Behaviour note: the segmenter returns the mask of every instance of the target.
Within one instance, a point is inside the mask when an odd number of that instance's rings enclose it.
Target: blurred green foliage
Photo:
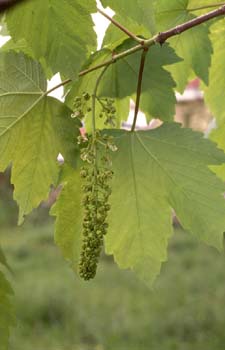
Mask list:
[[[9,168],[4,172],[6,173],[0,173],[0,223],[1,227],[4,226],[8,226],[15,225],[17,220],[18,210],[18,208],[16,202],[12,200],[13,194],[13,187],[10,183],[10,168]]]
[[[218,254],[215,250],[198,243],[190,236],[178,228],[170,246],[169,255],[169,262],[164,264],[162,273],[156,283],[153,290],[149,290],[145,285],[139,282],[131,272],[121,271],[117,268],[110,257],[103,256],[96,279],[91,282],[81,282],[73,273],[62,257],[59,251],[53,244],[53,225],[48,225],[36,228],[28,223],[21,228],[1,230],[1,236],[2,244],[15,275],[11,279],[15,289],[18,324],[12,335],[10,350],[147,350],[151,349],[164,350],[220,350],[224,348],[225,340],[225,271],[224,267],[225,257]]]
[[[0,227],[11,227],[17,225],[18,215],[18,207],[17,203],[13,199],[13,191],[14,187],[11,185],[10,180],[11,170],[9,167],[4,173],[0,173]],[[25,219],[34,225],[34,226],[38,225],[42,225],[52,221],[49,215],[49,208],[48,203],[41,203],[39,207],[33,210],[31,214]]]

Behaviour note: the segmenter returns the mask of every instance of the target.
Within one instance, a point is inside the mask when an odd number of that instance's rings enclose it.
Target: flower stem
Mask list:
[[[94,90],[92,96],[92,128],[93,136],[94,136],[96,129],[96,117],[95,115],[96,105],[97,91],[102,78],[107,69],[108,69],[109,65],[106,65],[102,71],[101,72],[96,82]]]

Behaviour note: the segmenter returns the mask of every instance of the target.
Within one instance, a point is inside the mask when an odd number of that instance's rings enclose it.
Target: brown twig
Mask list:
[[[202,15],[175,27],[167,31],[158,34],[138,45],[137,45],[130,49],[116,55],[115,55],[110,59],[100,64],[80,72],[79,75],[80,77],[105,66],[111,64],[124,57],[128,56],[133,53],[143,49],[143,46],[149,47],[158,43],[163,44],[167,40],[172,37],[180,34],[192,28],[210,20],[217,17],[224,16],[225,14],[225,5],[217,9],[206,14]]]
[[[107,66],[114,63],[118,60],[125,57],[130,55],[138,51],[143,50],[143,46],[148,48],[158,43],[162,44],[170,38],[174,36],[178,35],[190,29],[210,20],[217,17],[224,16],[225,14],[225,4],[219,8],[210,12],[195,18],[182,24],[172,28],[169,30],[158,34],[149,39],[143,41],[144,42],[133,47],[125,51],[115,55],[110,59],[99,64],[95,66],[82,71],[79,73],[79,77],[81,77],[100,68]],[[56,87],[51,89],[51,92],[57,88],[71,82],[69,78],[67,81],[63,82]]]
[[[184,23],[177,26],[167,31],[159,33],[155,41],[161,44],[162,44],[167,40],[172,37],[180,34],[203,23],[220,16],[225,15],[225,5],[224,5],[218,9],[212,11],[208,13],[204,14]]]

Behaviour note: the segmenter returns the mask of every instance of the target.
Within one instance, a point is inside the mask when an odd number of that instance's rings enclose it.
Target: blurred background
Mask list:
[[[0,228],[1,244],[15,275],[9,276],[15,291],[14,299],[18,321],[17,326],[12,332],[10,350],[145,350],[153,349],[162,350],[219,350],[224,349],[225,339],[225,257],[213,249],[199,243],[181,228],[178,221],[174,217],[174,236],[170,242],[168,262],[163,265],[162,272],[151,290],[136,278],[132,272],[119,270],[111,257],[102,256],[96,279],[90,282],[82,282],[76,277],[62,257],[58,249],[54,244],[53,231],[53,221],[48,215],[49,208],[55,199],[56,193],[51,194],[48,202],[43,204],[28,217],[24,225],[16,227],[18,208],[12,197],[13,188],[10,184],[10,168],[4,174],[0,174]],[[214,124],[213,118],[205,106],[197,79],[189,84],[184,95],[178,97],[177,112],[176,119],[185,125],[207,133]],[[156,126],[158,122],[154,122],[146,128]]]

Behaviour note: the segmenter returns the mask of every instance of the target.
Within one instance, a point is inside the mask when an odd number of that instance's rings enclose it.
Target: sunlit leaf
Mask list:
[[[177,84],[177,89],[182,93],[187,83],[192,70],[200,78],[207,84],[208,84],[209,69],[211,61],[212,49],[211,42],[209,38],[209,30],[207,25],[201,24],[203,25],[198,26],[170,39],[169,42],[179,57],[183,58],[183,61],[170,67],[169,69],[173,76]],[[197,14],[191,13],[188,9],[189,0],[172,0],[168,2],[167,0],[160,0],[155,2],[156,20],[158,31],[163,31],[174,27],[189,20],[195,18]]]
[[[91,12],[96,12],[96,5],[94,0],[87,0],[84,2],[80,0],[73,1],[73,0],[62,1],[54,0],[33,0],[31,1],[25,1],[15,7],[12,7],[6,14],[6,19],[8,30],[15,42],[25,38],[28,45],[32,50],[35,58],[41,61],[45,59],[53,74],[59,72],[68,77],[76,76],[87,56],[90,49],[96,49],[96,35],[93,29],[93,23],[91,17]]]
[[[106,237],[106,247],[107,253],[112,254],[120,267],[134,269],[143,278],[151,284],[160,269],[161,262],[165,261],[167,257],[167,248],[168,240],[172,233],[171,218],[172,209],[174,209],[183,227],[201,240],[222,250],[223,234],[225,223],[225,202],[222,195],[225,188],[223,184],[208,168],[208,164],[220,164],[224,162],[225,156],[222,151],[216,149],[215,145],[205,139],[198,133],[193,132],[189,129],[181,129],[177,124],[166,124],[155,130],[132,133],[121,131],[112,133],[115,137],[119,151],[116,152],[113,161],[114,172],[113,191],[111,199],[112,209],[109,216],[109,231]]]
[[[70,110],[57,100],[46,96],[46,80],[41,69],[40,65],[22,54],[10,53],[0,55],[0,146],[1,150],[0,157],[0,171],[4,171],[9,164],[12,163],[12,182],[15,186],[14,197],[18,202],[20,210],[19,221],[22,222],[23,216],[27,214],[43,200],[48,196],[50,185],[56,183],[58,175],[57,155],[60,152],[71,161],[71,151],[75,149],[75,138],[78,133],[77,124],[70,117]]]

